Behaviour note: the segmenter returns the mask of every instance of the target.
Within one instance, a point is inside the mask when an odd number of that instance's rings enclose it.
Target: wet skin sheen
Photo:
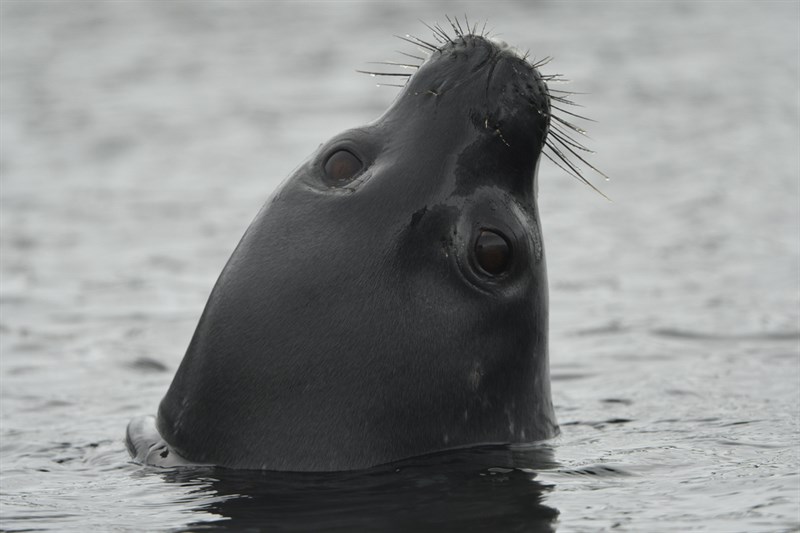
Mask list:
[[[217,281],[187,352],[153,422],[152,418],[136,419],[128,429],[129,448],[137,459],[154,464],[213,464],[227,467],[299,471],[328,471],[358,469],[446,449],[489,443],[526,443],[551,437],[558,432],[550,396],[547,341],[548,303],[545,260],[535,195],[535,175],[549,125],[550,107],[545,84],[531,66],[506,47],[477,36],[466,36],[442,47],[421,66],[386,113],[372,124],[344,132],[327,142],[274,193],[251,224]]]

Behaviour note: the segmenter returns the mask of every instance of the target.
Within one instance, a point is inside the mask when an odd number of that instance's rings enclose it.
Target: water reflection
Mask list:
[[[540,446],[511,450],[504,447],[487,447],[433,455],[357,472],[333,473],[293,473],[238,471],[215,468],[187,468],[167,470],[160,473],[167,482],[195,485],[202,481],[202,492],[213,489],[218,496],[196,510],[219,515],[219,520],[189,525],[186,530],[220,531],[245,530],[312,531],[509,531],[550,532],[555,530],[558,511],[544,504],[545,496],[554,487],[538,482],[536,471],[555,467],[552,448]]]

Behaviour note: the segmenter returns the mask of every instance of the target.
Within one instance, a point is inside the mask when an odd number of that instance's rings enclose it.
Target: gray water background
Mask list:
[[[614,179],[594,181],[614,202],[607,202],[545,160],[540,171],[540,201],[551,287],[551,356],[553,393],[562,435],[550,443],[559,466],[539,472],[538,480],[552,486],[543,503],[559,511],[559,531],[797,531],[800,527],[800,89],[800,4],[796,2],[527,2],[287,3],[250,1],[92,2],[1,0],[0,5],[0,524],[1,530],[157,531],[220,518],[210,508],[223,497],[202,477],[168,484],[158,472],[129,463],[122,436],[130,417],[154,413],[185,350],[214,280],[249,222],[277,184],[327,137],[380,116],[397,92],[353,71],[370,61],[402,58],[394,50],[415,51],[392,34],[429,34],[419,20],[444,22],[444,14],[467,15],[536,57],[555,56],[544,72],[566,74],[590,117],[592,161]]]

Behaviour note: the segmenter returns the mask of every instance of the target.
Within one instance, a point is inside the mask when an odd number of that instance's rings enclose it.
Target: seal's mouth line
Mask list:
[[[576,136],[587,137],[586,130],[571,122],[572,118],[591,122],[595,121],[565,108],[567,106],[582,107],[571,98],[581,93],[550,88],[551,83],[569,82],[560,74],[541,75],[539,69],[549,64],[553,58],[548,56],[538,60],[530,57],[530,51],[522,52],[486,30],[487,22],[484,22],[482,29],[478,32],[478,23],[470,24],[465,14],[463,22],[457,17],[452,18],[444,15],[452,30],[452,34],[437,22],[432,25],[419,21],[432,32],[434,43],[410,34],[394,36],[419,48],[423,55],[417,55],[401,51],[397,53],[420,63],[385,61],[371,63],[408,70],[412,72],[385,72],[362,70],[357,71],[371,76],[403,80],[403,83],[376,83],[380,86],[405,87],[412,76],[431,56],[470,37],[485,39],[500,50],[511,54],[531,66],[543,83],[549,103],[550,112],[544,113],[540,112],[548,122],[544,148],[542,152],[550,161],[563,171],[588,186],[607,200],[611,199],[597,188],[584,174],[583,166],[603,177],[605,181],[610,181],[610,177],[588,161],[584,154],[596,153],[585,146]],[[565,115],[570,119],[564,118],[559,115]]]

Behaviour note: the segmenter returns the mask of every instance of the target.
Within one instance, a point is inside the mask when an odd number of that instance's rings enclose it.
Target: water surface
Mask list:
[[[796,2],[457,3],[91,2],[3,1],[0,5],[0,276],[0,528],[10,531],[163,530],[265,527],[287,530],[395,529],[619,531],[797,531],[800,526],[800,171],[799,8]],[[397,92],[353,71],[411,49],[391,35],[428,32],[417,20],[435,21],[466,12],[535,57],[555,56],[545,73],[565,73],[595,123],[589,124],[594,163],[615,179],[596,182],[613,201],[609,203],[547,162],[542,163],[540,197],[551,287],[551,357],[553,390],[562,436],[530,450],[485,450],[414,460],[407,464],[350,474],[298,475],[150,469],[130,463],[121,438],[130,417],[154,413],[185,350],[214,280],[249,222],[276,185],[327,137],[378,117]]]

